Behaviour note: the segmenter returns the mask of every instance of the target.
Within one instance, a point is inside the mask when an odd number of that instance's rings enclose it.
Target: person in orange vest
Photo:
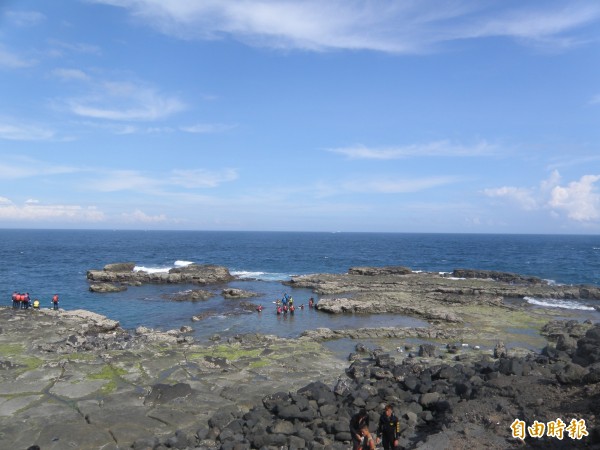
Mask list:
[[[54,294],[53,298],[52,299],[53,308],[54,310],[58,310],[59,309],[58,307],[59,299],[58,294]]]
[[[23,306],[24,309],[29,309],[30,305],[30,298],[29,293],[25,293],[22,298]]]

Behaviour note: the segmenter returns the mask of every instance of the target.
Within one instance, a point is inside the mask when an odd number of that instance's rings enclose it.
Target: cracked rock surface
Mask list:
[[[199,425],[206,422],[215,411],[228,406],[245,408],[274,391],[296,389],[315,379],[333,382],[345,365],[316,343],[305,340],[294,341],[259,335],[239,337],[208,346],[194,343],[178,330],[162,332],[139,328],[134,334],[120,328],[118,322],[88,311],[16,310],[7,307],[0,310],[0,448],[24,449],[34,444],[45,450],[72,448],[83,449],[123,449],[148,436],[169,436],[178,431],[194,436]]]

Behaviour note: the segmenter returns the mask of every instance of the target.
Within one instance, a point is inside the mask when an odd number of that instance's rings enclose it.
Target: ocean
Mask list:
[[[142,326],[165,330],[192,325],[196,339],[207,339],[216,333],[222,336],[257,332],[293,338],[305,330],[319,327],[340,328],[390,326],[418,326],[426,324],[420,320],[394,315],[355,315],[331,316],[306,308],[291,316],[276,316],[273,303],[286,292],[293,296],[297,305],[307,302],[312,293],[302,289],[292,289],[280,283],[294,275],[313,273],[344,273],[352,266],[373,266],[400,265],[423,271],[450,272],[457,267],[503,271],[535,276],[560,284],[600,284],[600,236],[378,233],[165,231],[54,230],[8,230],[0,230],[0,294],[10,306],[12,291],[29,292],[32,299],[39,298],[43,307],[49,307],[52,294],[59,293],[61,308],[91,310],[119,321],[124,328],[131,329]],[[207,301],[181,302],[170,300],[173,294],[199,287],[191,285],[149,285],[128,288],[125,292],[101,294],[90,292],[85,272],[90,269],[102,269],[107,263],[134,261],[137,267],[158,271],[190,263],[223,265],[240,278],[227,286],[258,292],[260,296],[246,300],[264,306],[265,310],[261,313],[243,311],[237,307],[239,302],[225,299],[219,295],[224,286],[208,286],[216,295]],[[531,299],[527,299],[533,307],[572,309],[598,321],[600,314],[587,302]],[[201,322],[191,322],[191,316],[205,315]]]

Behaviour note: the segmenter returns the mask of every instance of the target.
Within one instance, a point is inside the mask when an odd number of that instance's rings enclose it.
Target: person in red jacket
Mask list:
[[[30,305],[30,298],[29,293],[27,293],[23,295],[23,299],[22,301],[24,310],[25,309],[29,309]]]
[[[54,310],[58,310],[59,308],[58,306],[59,302],[59,298],[58,294],[54,294],[53,298],[52,299],[53,308]]]

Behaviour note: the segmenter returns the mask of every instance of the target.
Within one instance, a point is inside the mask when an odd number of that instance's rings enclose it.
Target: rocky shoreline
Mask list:
[[[318,309],[324,313],[396,313],[427,319],[430,326],[414,328],[317,329],[307,331],[294,340],[265,335],[245,335],[224,339],[214,335],[210,344],[195,343],[187,326],[161,333],[142,327],[124,331],[116,321],[87,311],[16,310],[0,307],[0,448],[26,448],[35,444],[45,449],[251,449],[345,449],[349,447],[348,420],[360,407],[368,410],[373,425],[384,404],[392,402],[402,423],[402,445],[406,448],[507,448],[527,446],[548,448],[600,448],[600,433],[596,418],[600,403],[600,326],[578,320],[556,320],[563,315],[547,309],[535,310],[505,301],[527,297],[599,300],[600,290],[592,286],[555,286],[534,277],[474,270],[443,274],[423,274],[399,267],[350,269],[347,274],[318,274],[291,278],[287,285],[311,289],[321,295]],[[199,284],[224,284],[232,275],[217,266],[201,266],[158,276],[133,271],[134,263],[120,263],[87,273],[90,283],[108,283],[118,288],[129,284],[179,282]],[[587,434],[579,439],[548,436],[515,438],[511,426],[516,419],[530,426],[537,420],[546,424],[561,418],[568,427],[573,419],[578,428],[584,423]],[[346,362],[335,356],[323,343],[340,340],[352,342],[353,350]],[[252,292],[224,289],[221,295],[236,298],[252,296]],[[195,289],[186,300],[201,301],[206,294]]]

